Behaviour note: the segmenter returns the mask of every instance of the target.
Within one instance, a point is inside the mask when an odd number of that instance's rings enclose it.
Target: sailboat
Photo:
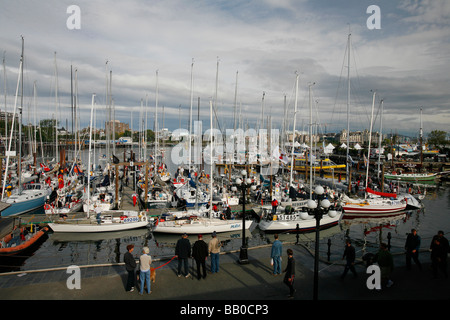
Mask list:
[[[16,90],[14,113],[10,135],[9,144],[6,162],[6,166],[3,183],[2,196],[2,202],[10,205],[7,208],[1,211],[1,217],[19,215],[41,208],[52,191],[49,187],[44,184],[38,183],[28,184],[23,187],[21,182],[22,168],[22,154],[21,150],[22,140],[22,120],[23,98],[23,71],[24,49],[24,40],[22,37],[22,52],[20,62],[19,75]],[[21,82],[21,104],[19,114],[19,135],[18,166],[19,177],[18,180],[18,188],[13,190],[13,191],[5,200],[4,196],[8,193],[5,192],[8,171],[9,159],[11,154],[11,145],[13,138],[14,121],[16,117],[17,102],[19,86]]]
[[[96,216],[90,216],[90,210],[87,210],[86,217],[78,219],[70,219],[55,221],[48,224],[49,227],[55,232],[69,232],[78,233],[101,232],[107,232],[128,230],[146,227],[149,223],[149,222],[146,212],[141,212],[129,210],[120,210],[100,211],[96,212]],[[90,134],[89,153],[88,168],[92,167],[91,166],[90,160],[91,156],[92,134],[92,126],[94,103],[95,94],[93,94],[92,99],[90,126]],[[90,184],[89,182],[87,193],[87,204],[90,204]]]
[[[395,170],[391,173],[385,173],[384,178],[389,180],[402,181],[417,183],[424,182],[435,182],[441,177],[441,173],[417,173],[419,172],[411,173],[397,173]],[[423,147],[422,143],[423,139],[422,113],[422,107],[420,110],[420,131],[419,133],[421,162],[422,165],[423,155],[422,157]]]
[[[153,232],[176,234],[206,234],[215,232],[219,233],[240,230],[242,229],[242,221],[238,220],[221,220],[223,219],[213,217],[212,206],[209,206],[209,217],[196,215],[181,219],[173,219],[169,220],[158,218],[153,228]],[[209,183],[210,199],[212,199],[213,185],[213,178],[212,144],[213,140],[212,137],[213,133],[212,112],[212,102],[210,101],[210,159],[210,176]],[[245,223],[245,229],[250,229],[254,223],[252,220]]]
[[[261,219],[258,226],[262,230],[266,232],[304,232],[311,231],[316,229],[316,221],[314,217],[309,215],[306,210],[309,199],[296,201],[282,202],[281,206],[277,208],[277,211],[273,215],[271,205],[261,206],[261,210],[260,215]],[[342,211],[332,208],[320,221],[320,228],[325,229],[334,226],[338,224],[342,215]],[[298,75],[296,76],[296,89],[295,110],[297,105]],[[290,169],[291,171],[290,175],[291,177],[290,183],[292,186],[292,175],[293,165]],[[310,188],[312,189],[312,178]],[[309,169],[313,169],[311,165]],[[310,100],[310,107],[311,105],[311,98]]]
[[[359,215],[359,217],[364,217],[364,215],[381,214],[387,214],[387,215],[401,211],[406,209],[407,203],[406,198],[398,199],[396,194],[391,194],[379,193],[377,194],[368,188],[369,165],[369,161],[367,160],[366,171],[365,191],[366,191],[364,199],[350,199],[348,196],[344,195],[341,201],[342,208],[343,208],[345,217]],[[369,145],[367,159],[371,158],[370,157],[370,148],[372,132],[372,128],[375,98],[376,92],[373,93],[372,110],[369,138]],[[376,194],[377,197],[367,197],[371,194]]]

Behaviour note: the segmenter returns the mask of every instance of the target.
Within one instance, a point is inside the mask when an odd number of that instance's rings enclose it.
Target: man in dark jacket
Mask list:
[[[136,278],[135,271],[137,265],[135,259],[132,255],[132,253],[134,249],[134,245],[131,244],[127,246],[127,251],[124,255],[124,261],[126,269],[128,273],[126,288],[126,292],[130,292],[134,291],[135,279]]]
[[[196,262],[197,266],[197,276],[200,281],[201,277],[206,278],[207,273],[206,272],[206,260],[208,256],[208,246],[204,240],[202,239],[202,235],[200,234],[198,235],[198,239],[194,244],[194,245],[192,249],[192,255]],[[203,275],[201,275],[201,268],[203,272]]]
[[[346,259],[346,263],[343,274],[342,273],[341,277],[343,280],[349,270],[351,270],[354,275],[355,278],[357,275],[354,265],[355,265],[355,260],[356,256],[355,249],[351,244],[351,240],[347,239],[343,257],[342,259]]]
[[[406,255],[406,264],[407,270],[411,270],[411,258],[412,258],[421,271],[422,267],[420,262],[418,258],[420,245],[421,245],[421,238],[417,233],[416,229],[412,229],[410,234],[408,234],[405,245]]]
[[[178,260],[178,277],[181,277],[181,270],[183,264],[184,266],[185,276],[187,279],[190,275],[189,271],[188,260],[191,256],[191,246],[190,242],[186,233],[184,234],[183,234],[181,239],[178,240],[176,245],[175,252],[175,256],[177,256]]]
[[[293,299],[295,291],[294,287],[295,269],[295,260],[293,257],[293,250],[291,249],[287,249],[287,251],[288,258],[287,265],[285,271],[284,269],[285,275],[283,282],[289,287],[290,292],[288,297]]]
[[[448,240],[444,236],[444,232],[439,230],[438,234],[433,237],[430,247],[432,265],[433,277],[436,278],[438,277],[438,268],[444,273],[445,278],[448,278],[447,267],[447,255],[449,251],[449,244]]]

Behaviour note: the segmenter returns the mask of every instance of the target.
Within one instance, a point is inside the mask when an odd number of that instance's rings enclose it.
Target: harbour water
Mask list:
[[[422,237],[422,249],[428,249],[432,238],[439,230],[443,230],[448,239],[450,231],[450,186],[443,184],[439,184],[434,187],[428,188],[422,209],[405,211],[387,220],[364,220],[360,221],[343,219],[339,225],[321,232],[320,249],[321,256],[326,258],[329,250],[331,262],[341,259],[344,248],[345,239],[350,237],[356,249],[359,259],[365,252],[376,252],[381,242],[390,242],[392,253],[402,253],[407,234],[414,228],[418,230],[418,234]],[[135,253],[140,253],[143,246],[149,246],[152,257],[163,261],[173,257],[176,242],[180,237],[176,235],[154,234],[149,229],[141,229],[124,232],[82,235],[49,233],[48,237],[30,257],[0,258],[0,268],[1,272],[34,270],[52,268],[63,268],[72,265],[90,265],[114,263],[122,262],[127,244],[135,244]],[[270,244],[273,239],[273,235],[264,233],[257,228],[246,232],[249,248]],[[241,230],[234,233],[220,234],[218,239],[223,241],[223,251],[238,251],[242,244]],[[312,246],[316,235],[312,232],[298,235],[292,234],[281,234],[279,239],[285,242],[297,242]],[[191,244],[195,241],[196,237],[190,236]]]

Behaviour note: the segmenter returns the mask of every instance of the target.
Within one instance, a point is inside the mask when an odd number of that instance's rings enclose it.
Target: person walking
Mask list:
[[[139,294],[142,295],[143,293],[145,284],[147,284],[147,293],[149,294],[151,293],[150,274],[150,267],[152,260],[150,255],[149,254],[149,248],[144,246],[143,250],[143,254],[141,255],[139,260],[140,264],[140,275],[139,273],[140,281],[140,290]]]
[[[208,246],[204,240],[203,242],[203,238],[201,234],[198,235],[198,239],[194,244],[192,250],[192,255],[196,262],[197,266],[197,277],[199,281],[202,277],[205,279],[207,274],[206,273],[206,260],[208,256]]]
[[[131,244],[127,246],[127,251],[124,255],[124,261],[126,270],[128,274],[126,286],[126,291],[129,292],[133,292],[134,290],[136,276],[135,271],[137,264],[135,259],[132,254],[134,250],[134,246],[135,245]]]
[[[440,269],[443,273],[446,279],[448,278],[447,267],[447,256],[449,249],[449,244],[448,240],[444,236],[444,231],[438,231],[438,234],[433,237],[430,247],[431,255],[433,277],[438,279],[438,270]]]
[[[380,246],[380,250],[376,253],[374,257],[373,262],[376,262],[380,268],[381,274],[381,279],[382,283],[386,283],[386,287],[388,287],[388,288],[393,285],[393,282],[391,278],[394,266],[392,254],[389,252],[387,244],[381,242]]]
[[[358,277],[354,266],[355,264],[355,260],[356,256],[355,249],[352,245],[350,239],[347,239],[343,257],[342,259],[346,259],[346,264],[342,276],[341,274],[341,279],[344,279],[346,275],[349,270],[353,273],[354,277]]]
[[[282,244],[280,240],[278,240],[278,233],[274,235],[275,240],[272,245],[271,252],[271,257],[273,268],[273,274],[274,276],[282,274],[281,273],[281,262],[282,248]]]
[[[289,289],[289,293],[288,298],[293,298],[296,290],[294,289],[295,269],[295,260],[293,256],[293,250],[291,249],[287,249],[287,253],[288,257],[287,265],[284,271],[285,272],[285,276],[283,280],[283,282],[287,285]]]
[[[212,238],[209,242],[208,246],[208,250],[210,254],[211,258],[211,273],[215,273],[219,272],[219,257],[220,249],[221,245],[217,237],[216,231],[215,230],[212,234]]]
[[[416,229],[412,229],[410,234],[408,234],[405,245],[406,255],[406,266],[407,270],[411,270],[411,260],[412,258],[417,266],[418,266],[420,271],[422,270],[422,267],[418,257],[419,255],[419,250],[421,243],[421,237],[417,234],[417,230]]]
[[[182,238],[178,240],[176,246],[175,251],[175,255],[178,259],[178,277],[181,277],[181,272],[182,266],[184,266],[185,276],[187,278],[190,276],[188,263],[189,261],[188,260],[191,256],[191,246],[190,242],[186,233],[182,234]]]

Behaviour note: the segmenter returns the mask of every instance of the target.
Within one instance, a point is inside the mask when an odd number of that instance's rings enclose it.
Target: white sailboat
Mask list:
[[[272,209],[271,205],[261,206],[261,210],[260,215],[261,219],[258,226],[262,230],[266,232],[306,232],[316,230],[316,221],[314,217],[309,215],[306,210],[307,206],[309,200],[292,201],[290,198],[288,202],[282,202],[280,207],[278,207],[276,212],[272,215]],[[342,212],[333,208],[320,220],[320,228],[325,229],[334,226],[338,224],[342,215]],[[296,77],[296,100],[297,100],[298,80],[298,74]],[[292,185],[292,177],[293,167],[291,164],[290,185]],[[312,191],[312,179],[310,179],[310,187]],[[296,109],[297,101],[295,102],[295,111]],[[310,100],[310,108],[311,106],[311,98]]]
[[[238,220],[223,220],[219,218],[213,218],[212,205],[209,206],[209,217],[194,215],[184,219],[163,220],[159,219],[157,220],[153,229],[153,232],[176,234],[206,234],[215,232],[219,233],[240,230],[242,229],[242,221]],[[210,155],[212,155],[212,144],[213,140],[212,138],[213,132],[212,127],[212,103],[210,100],[210,125],[211,129],[210,136],[211,137],[210,144]],[[209,184],[210,198],[212,200],[213,184],[213,179],[210,178]],[[251,229],[254,223],[253,221],[248,221],[244,224],[246,229]],[[210,157],[210,176],[213,177],[213,166],[212,157]]]
[[[21,181],[22,169],[22,154],[21,149],[22,141],[21,137],[22,133],[22,119],[23,97],[23,78],[24,40],[22,37],[22,52],[20,62],[19,75],[16,89],[16,93],[14,109],[14,113],[10,135],[9,144],[6,161],[6,167],[3,180],[2,197],[2,201],[10,206],[1,211],[1,217],[18,215],[35,210],[43,206],[47,198],[51,193],[51,189],[44,184],[39,183],[26,185],[23,189]],[[19,174],[17,187],[6,199],[4,196],[10,193],[5,192],[8,173],[8,169],[11,152],[11,144],[13,140],[13,136],[14,120],[16,119],[17,99],[18,98],[19,82],[21,85],[21,104],[19,114],[19,131],[18,170]]]
[[[407,203],[406,199],[399,199],[391,197],[368,197],[369,190],[368,185],[369,166],[370,150],[372,131],[372,124],[374,109],[375,97],[376,93],[374,91],[373,95],[371,120],[369,138],[369,144],[366,169],[366,179],[365,183],[366,191],[364,199],[351,199],[347,196],[343,196],[341,203],[344,213],[346,217],[358,215],[385,214],[392,214],[406,209]]]
[[[78,233],[101,232],[107,232],[128,230],[145,227],[150,223],[145,212],[126,210],[96,211],[96,215],[90,216],[90,210],[87,210],[86,217],[79,219],[69,219],[57,221],[47,224],[55,232],[69,232]],[[92,132],[92,124],[95,94],[93,94],[92,99],[90,130],[89,158],[88,163],[88,168],[92,167],[91,166],[90,160],[91,156]],[[90,204],[90,183],[88,184],[87,199],[87,204]]]

